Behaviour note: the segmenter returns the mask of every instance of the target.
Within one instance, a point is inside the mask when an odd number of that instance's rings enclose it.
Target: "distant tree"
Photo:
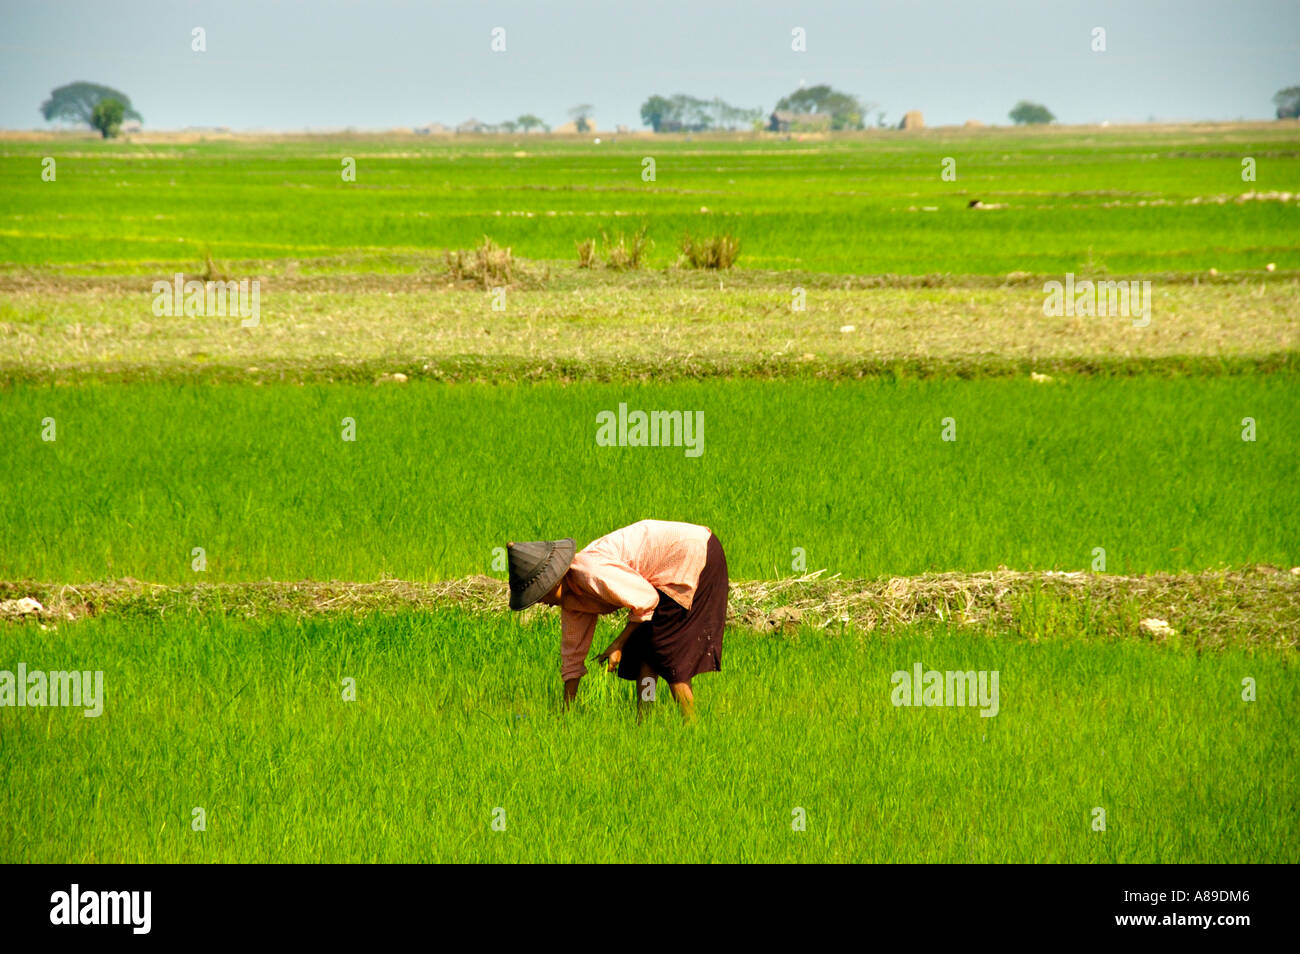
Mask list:
[[[1277,108],[1276,115],[1278,119],[1293,118],[1300,118],[1300,86],[1293,86],[1280,91],[1273,97],[1273,101]]]
[[[143,120],[132,106],[128,96],[109,87],[85,82],[77,82],[54,89],[49,99],[41,105],[40,110],[46,121],[62,120],[85,124],[103,132],[93,121],[94,108],[103,100],[112,99],[120,104],[122,111],[118,124],[124,119]]]
[[[711,104],[712,124],[714,128],[728,129],[743,128],[751,126],[762,118],[764,111],[760,108],[751,109],[731,106],[719,98],[715,98]]]
[[[640,113],[643,124],[651,127],[653,131],[657,133],[661,131],[665,122],[671,120],[672,104],[669,100],[662,96],[652,95],[641,107]]]
[[[708,130],[711,126],[711,106],[708,101],[684,94],[676,94],[671,100],[673,113],[680,129],[696,132]]]
[[[120,129],[124,114],[125,108],[121,102],[112,98],[105,98],[96,103],[92,111],[90,123],[92,127],[100,132],[102,137],[106,139],[116,136]]]
[[[822,84],[817,86],[801,88],[777,102],[774,110],[808,114],[830,115],[832,130],[859,129],[864,128],[864,116],[872,109],[872,104],[865,103],[850,95],[833,89],[828,85]]]
[[[1009,112],[1009,117],[1016,125],[1027,124],[1049,124],[1055,120],[1054,115],[1043,105],[1022,100]]]
[[[540,118],[532,114],[523,114],[516,120],[517,126],[526,133],[531,131],[534,128],[545,128],[545,123]]]
[[[519,125],[517,121],[513,120],[506,120],[499,124],[499,128],[503,133],[512,134],[517,130]]]
[[[575,126],[578,133],[585,133],[591,130],[590,117],[595,108],[590,104],[581,104],[570,109],[569,114],[575,121]]]
[[[675,132],[680,131],[695,132],[713,129],[725,129],[748,128],[763,117],[763,109],[735,107],[716,97],[712,100],[706,100],[683,94],[677,94],[669,98],[657,95],[651,96],[641,107],[642,121],[656,132]]]

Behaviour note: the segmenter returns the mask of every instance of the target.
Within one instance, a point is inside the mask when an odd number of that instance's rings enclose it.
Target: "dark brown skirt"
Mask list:
[[[711,535],[707,543],[706,562],[698,582],[691,609],[687,610],[662,591],[653,618],[637,627],[624,645],[618,671],[620,678],[636,681],[643,663],[647,663],[658,676],[671,683],[689,683],[696,674],[720,670],[723,635],[726,616],[729,582],[725,555],[717,536]]]

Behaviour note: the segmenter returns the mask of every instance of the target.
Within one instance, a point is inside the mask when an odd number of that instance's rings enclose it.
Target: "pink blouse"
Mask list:
[[[642,622],[652,618],[662,591],[689,611],[706,558],[707,544],[712,532],[709,528],[682,522],[643,520],[597,539],[576,554],[563,581],[561,597],[561,676],[566,680],[583,676],[597,617],[625,607],[629,609],[629,622]]]

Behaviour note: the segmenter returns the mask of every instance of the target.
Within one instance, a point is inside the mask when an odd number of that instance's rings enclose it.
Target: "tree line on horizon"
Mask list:
[[[652,94],[640,108],[641,121],[656,133],[693,132],[764,128],[765,109],[732,106],[720,98],[707,100],[680,93],[669,97]],[[69,121],[90,126],[105,138],[116,136],[127,119],[143,122],[143,117],[134,109],[128,96],[110,87],[86,82],[77,82],[56,88],[39,109],[46,121]],[[852,95],[822,84],[810,87],[801,87],[778,101],[773,111],[771,128],[777,128],[778,116],[788,117],[781,128],[812,128],[836,131],[866,129],[866,114],[877,107]],[[1021,99],[1007,115],[1017,125],[1048,124],[1056,119],[1044,105]],[[530,113],[493,125],[483,124],[482,131],[513,133],[552,130],[539,116]],[[1277,119],[1300,119],[1300,85],[1281,90],[1273,96]],[[581,104],[568,110],[578,133],[591,131],[594,106]],[[885,127],[885,112],[877,111],[877,127]]]

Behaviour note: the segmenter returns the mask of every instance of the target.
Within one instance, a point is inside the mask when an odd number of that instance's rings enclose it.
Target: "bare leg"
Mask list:
[[[684,718],[688,723],[695,721],[695,709],[693,693],[689,682],[671,683],[671,691],[680,708]]]
[[[636,685],[637,703],[637,719],[639,724],[648,708],[654,703],[657,686],[657,675],[648,663],[642,661],[640,668]]]

